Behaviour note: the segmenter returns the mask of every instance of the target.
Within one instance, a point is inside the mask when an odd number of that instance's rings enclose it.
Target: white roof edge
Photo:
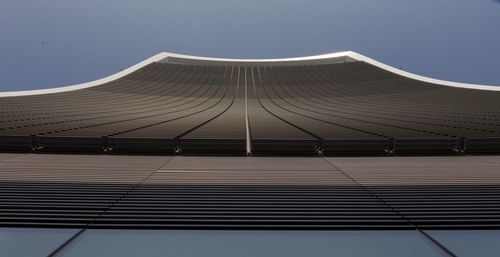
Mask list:
[[[363,61],[393,73],[409,78],[421,81],[439,85],[455,87],[471,89],[484,90],[496,91],[500,91],[500,86],[485,85],[465,83],[455,82],[443,80],[436,79],[415,74],[408,72],[402,70],[385,64],[377,61],[368,57],[352,51],[348,53],[349,57],[350,57],[359,61]]]
[[[205,57],[163,52],[153,56],[124,70],[104,78],[85,83],[61,87],[47,89],[4,92],[0,92],[0,97],[22,96],[33,95],[47,94],[71,91],[76,90],[93,87],[107,83],[125,76],[153,62],[157,62],[171,58],[186,59],[194,61],[233,62],[253,62],[262,63],[285,62],[297,62],[305,64],[312,63],[317,60],[332,61],[348,58],[359,61],[363,61],[393,73],[409,78],[425,82],[446,86],[481,90],[500,91],[500,86],[483,85],[463,83],[441,80],[418,75],[398,69],[375,60],[358,53],[350,51],[341,52],[312,56],[287,58],[265,59],[242,59],[220,58]]]
[[[153,56],[130,67],[107,77],[85,83],[67,86],[46,89],[32,90],[18,91],[4,92],[0,92],[0,97],[22,96],[35,95],[57,93],[64,92],[82,89],[88,88],[100,85],[116,80],[129,74],[151,63],[159,61],[164,59],[167,57],[167,53],[160,53]]]
[[[265,59],[248,59],[226,58],[205,57],[188,55],[173,53],[164,52],[167,56],[167,61],[170,56],[170,58],[187,59],[199,61],[224,62],[244,62],[242,63],[249,62],[262,63],[285,62],[302,62],[307,65],[308,61],[321,60],[334,60],[340,58],[350,57],[350,51],[341,52],[331,53],[319,55],[300,57],[283,58]]]

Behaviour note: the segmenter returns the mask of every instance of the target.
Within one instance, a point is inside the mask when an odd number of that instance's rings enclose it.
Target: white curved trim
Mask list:
[[[244,63],[267,64],[273,64],[292,63],[292,62],[304,64],[318,63],[318,61],[323,62],[327,62],[344,61],[350,57],[351,51],[341,52],[318,55],[302,57],[281,58],[267,59],[246,59],[224,58],[205,57],[171,53],[164,52],[167,56],[163,62],[176,61],[183,61],[190,60],[194,63],[203,63],[207,64],[220,63],[239,63],[244,64]]]
[[[71,91],[76,90],[83,89],[100,85],[113,81],[131,73],[151,63],[156,62],[162,60],[166,58],[166,53],[160,53],[149,58],[126,69],[114,74],[107,77],[103,78],[93,81],[80,84],[73,85],[53,88],[46,89],[32,90],[18,91],[4,92],[0,92],[0,97],[24,96],[31,95],[35,95],[57,93]]]
[[[471,89],[484,90],[496,91],[500,91],[500,86],[485,85],[464,83],[448,81],[436,79],[415,74],[398,69],[375,60],[360,54],[353,52],[349,52],[348,55],[352,58],[359,61],[363,61],[388,71],[408,78],[439,85]]]
[[[239,59],[221,58],[203,57],[164,52],[160,53],[126,69],[110,76],[97,80],[81,84],[47,89],[20,91],[4,92],[0,92],[0,97],[35,95],[56,93],[77,90],[96,86],[113,81],[131,73],[153,62],[182,62],[203,64],[226,63],[253,64],[271,65],[292,64],[308,64],[337,62],[354,61],[362,61],[388,71],[408,78],[439,85],[463,88],[481,90],[500,91],[500,86],[496,86],[473,84],[454,82],[435,79],[418,75],[395,68],[355,52],[350,51],[342,52],[319,55],[303,57],[268,59]]]

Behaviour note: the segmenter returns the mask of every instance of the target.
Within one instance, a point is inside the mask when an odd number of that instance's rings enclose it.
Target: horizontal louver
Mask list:
[[[439,157],[345,157],[341,158],[305,157],[173,157],[82,155],[0,154],[0,226],[13,226],[128,228],[240,228],[267,229],[271,228],[290,229],[365,229],[394,228],[398,229],[431,228],[463,228],[498,227],[500,223],[500,158],[493,156]]]

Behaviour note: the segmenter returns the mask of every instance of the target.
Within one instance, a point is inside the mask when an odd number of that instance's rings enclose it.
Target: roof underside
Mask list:
[[[498,152],[500,147],[499,111],[500,105],[500,92],[443,86],[407,78],[362,61],[351,61],[346,62],[286,66],[234,65],[209,66],[205,65],[153,62],[119,79],[98,86],[59,93],[0,98],[2,113],[0,132],[0,148],[6,151],[181,154],[196,155],[258,155],[423,154],[486,153]]]

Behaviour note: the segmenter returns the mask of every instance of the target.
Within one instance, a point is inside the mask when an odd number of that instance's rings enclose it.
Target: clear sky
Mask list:
[[[0,0],[0,91],[6,91],[53,87],[85,82],[109,75],[162,51],[215,57],[254,58],[268,58],[302,56],[349,50],[356,51],[386,63],[417,74],[453,81],[500,85],[500,0],[264,0],[135,0]]]

